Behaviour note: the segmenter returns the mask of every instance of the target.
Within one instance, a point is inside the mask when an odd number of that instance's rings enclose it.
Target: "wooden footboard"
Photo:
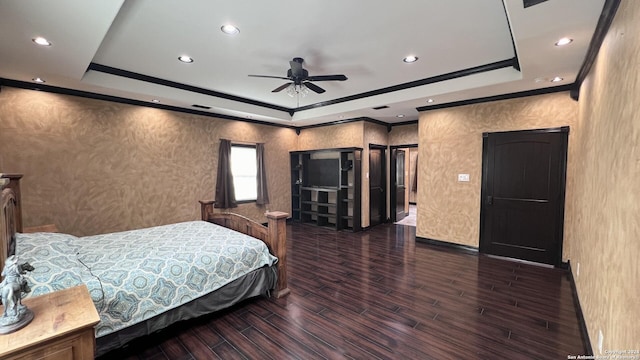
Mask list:
[[[231,213],[220,213],[214,212],[214,201],[200,201],[202,220],[211,222],[237,231],[259,239],[265,242],[271,254],[277,257],[278,281],[276,291],[276,298],[286,296],[289,292],[287,281],[286,233],[286,220],[289,214],[282,212],[269,212],[265,214],[268,220],[268,226],[266,227],[252,220],[240,215]]]

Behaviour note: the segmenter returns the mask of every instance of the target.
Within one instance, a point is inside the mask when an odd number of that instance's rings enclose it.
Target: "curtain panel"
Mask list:
[[[235,196],[234,184],[230,161],[231,140],[221,139],[219,150],[218,161],[217,178],[215,192],[215,201],[214,208],[233,208],[237,207]]]
[[[264,145],[265,144],[261,143],[256,144],[257,170],[257,197],[256,201],[257,205],[264,205],[269,203],[269,198],[267,186],[267,181],[266,168],[264,156]]]

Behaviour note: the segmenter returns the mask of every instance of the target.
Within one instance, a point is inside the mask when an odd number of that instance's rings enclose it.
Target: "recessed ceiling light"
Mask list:
[[[39,77],[38,77],[31,79],[35,82],[40,83],[45,83],[46,81]]]
[[[399,114],[397,115],[396,116],[396,117],[401,118],[405,117],[405,115],[403,114]]]
[[[235,35],[239,33],[240,32],[238,28],[237,27],[233,25],[228,24],[222,26],[221,29],[222,32],[229,35]]]
[[[556,76],[556,78],[555,76],[552,80],[551,78],[551,82],[559,82],[563,80],[563,78],[561,77]]]
[[[402,60],[406,63],[412,63],[417,61],[418,59],[418,57],[411,55],[406,57]]]
[[[427,101],[427,103],[432,103],[435,101],[433,99],[429,98]]]
[[[557,46],[562,46],[570,44],[573,40],[573,39],[566,37],[564,37],[560,39],[554,44]]]
[[[36,44],[42,46],[50,46],[51,44],[52,43],[45,38],[43,37],[37,37],[32,39],[32,41]]]
[[[152,99],[151,101],[155,103],[159,103],[161,101],[157,99]]]
[[[185,63],[192,63],[194,61],[193,58],[190,57],[186,55],[183,55],[178,57],[179,60]]]

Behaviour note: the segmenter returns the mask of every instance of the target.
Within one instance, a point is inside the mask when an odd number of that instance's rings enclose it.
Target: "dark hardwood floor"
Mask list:
[[[105,355],[102,359],[564,359],[569,355],[586,354],[586,349],[581,338],[568,271],[539,267],[415,242],[415,227],[385,224],[360,233],[339,232],[302,224],[288,225],[289,296],[282,299],[255,298],[222,312],[191,321],[180,323],[156,335],[137,340],[128,347]]]

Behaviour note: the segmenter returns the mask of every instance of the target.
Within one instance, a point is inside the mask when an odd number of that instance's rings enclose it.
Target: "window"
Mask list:
[[[256,146],[232,144],[231,147],[231,155],[230,160],[231,170],[233,177],[236,200],[240,202],[245,201],[255,201],[257,198],[257,171],[256,150]]]

